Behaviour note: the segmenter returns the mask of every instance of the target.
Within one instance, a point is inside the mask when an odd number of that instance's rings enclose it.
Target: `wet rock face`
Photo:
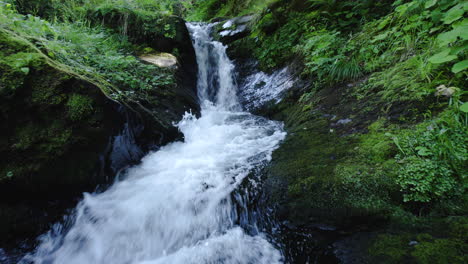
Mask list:
[[[307,85],[304,81],[299,79],[297,75],[300,71],[297,63],[292,61],[290,65],[269,72],[265,72],[260,69],[259,64],[252,56],[252,49],[255,45],[249,35],[251,32],[251,26],[254,16],[243,16],[230,19],[220,19],[214,28],[214,37],[227,46],[227,52],[230,59],[234,61],[238,88],[238,94],[241,102],[245,110],[255,113],[261,112],[273,105],[281,101],[289,90],[294,87],[294,89],[301,89]]]
[[[245,69],[249,66],[238,68],[238,74],[241,78],[239,80],[239,94],[245,109],[253,112],[257,112],[261,109],[271,104],[275,104],[280,102],[289,89],[299,82],[295,76],[295,75],[289,67],[285,67],[277,70],[271,73],[267,73],[260,71],[256,68],[256,64],[252,65],[253,69]]]
[[[249,35],[250,31],[249,23],[254,19],[254,16],[242,16],[219,22],[216,28],[216,38],[222,42],[228,44],[234,41],[245,37]]]

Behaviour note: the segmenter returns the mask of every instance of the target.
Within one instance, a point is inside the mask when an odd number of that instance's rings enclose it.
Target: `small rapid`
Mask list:
[[[239,213],[232,196],[245,180],[258,181],[251,176],[254,169],[265,165],[270,159],[273,151],[286,136],[281,124],[241,111],[233,75],[233,65],[225,53],[226,47],[219,42],[213,41],[210,36],[211,24],[187,24],[193,39],[199,68],[198,93],[202,109],[200,118],[187,112],[177,126],[184,136],[184,141],[172,143],[144,157],[140,165],[130,168],[106,192],[90,194],[86,193],[68,222],[55,225],[52,230],[40,238],[40,244],[34,252],[26,256],[20,263],[57,264],[100,264],[219,263],[281,263],[283,259],[280,252],[268,241],[267,236],[260,231],[244,230],[239,223]]]

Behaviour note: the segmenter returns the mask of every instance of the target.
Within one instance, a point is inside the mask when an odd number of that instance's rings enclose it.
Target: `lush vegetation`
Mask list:
[[[468,7],[465,1],[405,1],[360,1],[356,3],[349,1],[309,1],[299,6],[299,0],[289,4],[284,1],[277,1],[259,15],[248,39],[241,40],[235,45],[246,46],[255,54],[264,70],[271,70],[284,65],[299,55],[303,62],[302,77],[314,79],[314,87],[303,96],[303,102],[315,103],[308,99],[325,87],[335,86],[347,82],[360,82],[348,94],[360,101],[373,97],[373,101],[369,107],[379,108],[382,113],[403,102],[408,102],[418,109],[411,115],[398,121],[411,125],[422,119],[427,120],[407,130],[397,129],[393,142],[400,152],[394,157],[402,167],[395,181],[400,186],[405,202],[418,202],[427,203],[443,198],[464,196],[467,185],[466,165],[468,158],[466,150],[467,136],[466,103],[463,104],[468,66],[466,57],[468,22],[464,16]],[[438,98],[437,102],[433,102],[434,93]],[[311,104],[304,109],[311,109]]]
[[[250,14],[261,11],[264,8],[277,0],[208,0],[198,0],[191,6],[187,6],[191,9],[187,13],[187,19],[193,21],[208,21],[214,18],[225,18]]]
[[[284,204],[288,221],[301,225],[316,221],[342,226],[362,225],[379,233],[369,247],[369,254],[375,263],[465,263],[468,203],[468,113],[467,92],[468,2],[461,0],[343,0],[200,0],[196,1],[152,0],[38,0],[0,0],[0,96],[9,100],[27,82],[27,78],[46,71],[49,75],[37,81],[56,84],[75,78],[97,86],[111,99],[133,105],[157,105],[160,97],[171,92],[175,84],[174,71],[142,63],[136,56],[143,53],[161,51],[178,54],[178,15],[193,21],[209,21],[243,15],[253,15],[248,36],[230,43],[231,53],[241,58],[255,56],[261,69],[268,72],[292,64],[298,67],[298,76],[309,83],[306,87],[292,92],[280,103],[260,112],[285,122],[289,136],[279,150],[275,152],[268,175],[275,182],[284,182],[284,186],[272,193],[276,202]],[[98,122],[89,116],[102,110],[95,98],[79,89],[62,91],[59,84],[34,90],[31,95],[31,104],[43,102],[49,107],[61,105],[66,114],[66,121],[55,119],[50,127],[28,123],[15,131],[14,150],[22,151],[34,149],[44,159],[61,154],[65,143],[72,141],[72,127],[78,123],[92,126]],[[11,178],[22,172],[9,167],[1,172],[0,178]],[[2,103],[2,114],[14,111]],[[10,150],[9,142],[0,142]],[[148,104],[141,104],[153,96]],[[40,166],[31,162],[33,169]]]
[[[107,94],[111,97],[118,100],[125,98],[131,100],[138,100],[137,95],[145,95],[135,92],[148,90],[173,84],[172,71],[140,63],[134,55],[140,48],[130,43],[125,35],[115,34],[111,31],[100,26],[94,27],[89,26],[93,22],[85,17],[81,21],[80,17],[75,17],[73,23],[57,20],[53,23],[30,14],[24,15],[17,13],[12,4],[3,4],[0,8],[0,24],[3,31],[30,42],[32,46],[56,65],[62,69],[86,79],[98,85]],[[23,67],[22,71],[27,71],[27,67]],[[52,9],[59,12],[63,9]],[[101,7],[96,7],[99,11]],[[64,2],[69,4],[73,2]]]

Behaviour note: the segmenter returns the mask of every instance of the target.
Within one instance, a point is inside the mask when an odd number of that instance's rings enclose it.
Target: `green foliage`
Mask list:
[[[468,132],[466,118],[466,113],[461,112],[459,108],[460,103],[456,102],[451,108],[446,110],[439,118],[433,121],[421,123],[416,130],[409,131],[407,135],[395,138],[395,142],[400,150],[401,153],[396,157],[403,166],[402,170],[398,177],[397,181],[400,185],[404,194],[405,201],[429,202],[436,200],[464,195],[468,184],[467,164],[468,154],[466,147],[468,143]]]
[[[130,5],[131,2],[125,2],[121,4],[111,2],[92,7],[91,6],[87,8],[87,19],[92,23],[98,25],[103,24],[110,28],[116,29],[119,33],[130,38],[132,41],[141,43],[146,41],[150,41],[156,38],[160,38],[164,37],[169,38],[174,38],[176,35],[176,28],[172,17],[166,12],[158,12],[158,9],[154,7],[145,9],[145,5],[137,6]]]
[[[317,79],[319,86],[341,82],[354,81],[363,76],[374,73],[367,88],[371,92],[379,91],[384,100],[391,102],[402,100],[422,100],[432,93],[437,85],[456,74],[455,85],[461,85],[467,69],[466,56],[467,19],[463,18],[466,6],[461,0],[456,1],[440,0],[426,5],[426,1],[416,0],[404,3],[394,1],[395,11],[390,13],[389,3],[378,1],[358,1],[310,0],[307,7],[296,11],[293,3],[279,2],[261,14],[251,34],[253,52],[260,62],[262,69],[269,70],[284,65],[286,61],[298,55],[304,59],[304,75]],[[412,82],[406,82],[407,79],[416,80]]]
[[[452,191],[456,190],[456,182],[453,176],[453,172],[442,163],[427,159],[415,157],[411,157],[400,161],[406,163],[397,180],[405,194],[404,201],[428,202],[435,198],[438,198],[446,196],[453,195]]]
[[[366,93],[377,92],[381,95],[383,100],[388,103],[399,101],[421,100],[432,93],[434,90],[434,85],[428,79],[430,69],[425,61],[424,56],[415,56],[407,60],[385,70],[372,74],[363,89],[367,89]],[[413,80],[410,82],[407,80]]]
[[[283,64],[294,55],[290,52],[295,48],[295,43],[299,42],[305,29],[308,25],[308,24],[299,13],[292,12],[288,14],[288,23],[279,28],[274,34],[267,34],[267,32],[260,31],[260,29],[253,34],[255,40],[260,46],[254,50],[256,56],[260,61],[262,68],[266,70],[274,68]],[[276,17],[274,18],[266,18],[271,21],[267,23],[282,23],[280,22],[272,22],[277,20],[280,18]],[[266,30],[264,24],[260,24],[262,30]]]
[[[0,4],[0,28],[35,43],[31,46],[44,54],[47,59],[54,63],[59,63],[71,69],[74,73],[87,78],[93,82],[104,87],[119,87],[109,95],[118,100],[135,100],[144,99],[146,91],[174,84],[173,71],[141,63],[132,54],[135,48],[121,35],[111,33],[100,27],[92,28],[85,24],[78,21],[74,23],[57,22],[52,24],[47,21],[31,15],[24,16],[17,13],[10,7]],[[16,65],[23,73],[27,74],[26,65],[29,57],[17,54],[13,56],[21,56],[22,60],[14,59]],[[138,90],[144,92],[138,94]]]
[[[191,9],[187,17],[191,21],[207,21],[214,18],[219,17],[232,17],[244,15],[253,13],[259,11],[267,6],[272,3],[273,3],[279,0],[196,0],[194,6],[190,6],[184,5]]]
[[[323,23],[329,23],[331,27],[344,31],[355,31],[365,22],[373,19],[378,18],[387,12],[392,1],[374,1],[370,0],[354,1],[321,0],[308,0],[311,9],[316,10],[320,13],[320,21]]]
[[[434,239],[430,238],[416,245],[414,251],[410,254],[416,259],[416,263],[427,264],[464,263],[468,262],[468,258],[466,255],[467,250],[468,252],[468,247],[463,240],[455,239]]]
[[[354,58],[351,59],[342,57],[343,58],[338,58],[334,61],[329,70],[330,78],[331,78],[336,81],[355,80],[363,75],[361,68],[358,61]]]
[[[338,32],[329,32],[326,30],[316,30],[306,35],[307,37],[304,44],[296,48],[304,57],[306,69],[305,73],[309,75],[318,75],[318,77],[322,79],[326,78],[334,64],[334,77],[339,75],[344,78],[344,74],[339,70],[344,68],[337,64],[346,64],[346,62],[342,63],[339,62],[339,57],[336,53],[336,49],[343,44]]]
[[[85,1],[81,0],[39,0],[35,1],[21,0],[7,0],[7,2],[14,4],[19,12],[25,14],[30,14],[42,17],[48,20],[53,20],[58,19],[64,21],[79,21],[85,19],[88,12],[97,8],[104,7],[120,9],[129,12],[141,12],[146,11],[149,13],[156,13],[170,15],[174,14],[181,15],[185,12],[183,6],[178,1],[166,0],[160,0],[156,1],[152,0],[88,0]]]

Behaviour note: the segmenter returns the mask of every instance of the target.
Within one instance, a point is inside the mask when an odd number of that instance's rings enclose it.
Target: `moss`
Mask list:
[[[435,264],[441,264],[450,263],[459,264],[466,263],[468,260],[467,252],[468,254],[468,247],[465,241],[456,239],[429,239],[426,241],[424,241],[416,245],[414,250],[411,254],[416,260],[417,263],[426,264],[434,263]]]
[[[0,96],[7,97],[12,97],[15,93],[18,88],[19,87],[23,84],[24,80],[25,73],[21,71],[18,71],[13,69],[2,61],[0,61]]]
[[[334,87],[332,93],[327,89],[316,93],[312,96],[302,95],[301,99],[289,96],[280,104],[270,109],[269,117],[285,121],[288,136],[285,141],[274,154],[269,173],[273,188],[273,200],[281,204],[282,216],[296,224],[306,224],[312,221],[327,222],[341,226],[385,223],[396,226],[416,226],[421,221],[415,214],[431,215],[452,213],[457,214],[463,213],[465,199],[450,202],[450,197],[455,197],[456,192],[429,205],[405,202],[405,193],[399,180],[405,165],[399,157],[403,140],[396,144],[398,138],[405,138],[411,135],[418,135],[421,127],[425,132],[431,123],[424,123],[415,126],[408,122],[401,124],[397,121],[392,121],[389,117],[394,112],[385,110],[369,112],[361,107],[375,102],[372,97],[357,101],[336,91],[344,88]],[[430,140],[419,138],[428,144],[427,148],[434,149],[438,144],[436,139]],[[458,145],[446,153],[459,153],[457,157],[463,159],[464,151],[458,149]],[[444,145],[452,132],[458,134],[458,128],[451,127],[449,132],[444,133]],[[353,118],[349,124],[339,124],[338,120],[347,117]],[[440,193],[441,188],[445,193],[446,184],[436,184],[435,190]],[[416,141],[411,141],[412,148],[417,147]],[[436,172],[443,167],[439,166],[431,171]],[[456,161],[455,157],[450,159],[452,163]],[[406,111],[404,107],[397,111]],[[446,120],[448,124],[453,116]],[[460,137],[457,142],[464,141]],[[443,112],[440,116],[446,116]]]
[[[71,95],[70,95],[67,102],[68,114],[69,118],[74,121],[78,121],[82,120],[87,117],[93,113],[93,101],[90,97],[78,94],[73,94]]]
[[[19,42],[10,36],[0,31],[0,57],[1,55],[0,64],[0,95],[6,97],[12,97],[16,91],[24,82],[25,78],[30,73],[30,66],[34,66],[37,65],[38,55],[37,53],[32,53],[24,43]]]
[[[374,262],[387,264],[400,263],[410,263],[425,264],[434,263],[438,264],[453,263],[465,263],[468,259],[467,255],[468,247],[463,239],[453,238],[436,238],[426,233],[403,233],[401,234],[381,234],[374,239],[372,245],[369,249],[369,254],[371,255]]]
[[[91,107],[95,102],[104,100],[105,96],[101,93],[100,89],[74,77],[69,73],[58,69],[41,54],[19,38],[1,31],[0,46],[0,54],[4,56],[0,57],[0,78],[8,81],[0,84],[2,89],[0,95],[2,121],[1,128],[0,152],[5,158],[0,163],[0,173],[2,181],[13,183],[23,182],[21,188],[27,189],[28,183],[33,185],[42,179],[46,183],[50,177],[55,173],[48,171],[50,164],[59,159],[65,160],[67,153],[75,148],[80,138],[86,134],[89,125],[94,125],[98,122],[102,123],[101,106],[97,110]],[[95,148],[103,148],[102,141],[107,141],[95,132]],[[88,162],[85,157],[82,161],[75,161],[76,165],[69,168],[76,168]],[[67,179],[77,183],[80,179]],[[92,168],[86,165],[89,174]],[[60,172],[67,174],[66,170]],[[70,92],[75,89],[75,93]]]
[[[369,250],[370,255],[374,257],[378,263],[386,263],[390,264],[407,263],[409,254],[411,247],[408,245],[412,238],[408,235],[399,235],[383,234],[376,237],[373,244]]]
[[[284,102],[277,107],[281,109],[274,117],[285,121],[288,132],[286,140],[274,154],[272,164],[269,171],[271,182],[284,182],[288,194],[284,195],[284,188],[275,187],[274,200],[283,202],[288,211],[288,220],[298,223],[306,223],[312,219],[320,221],[328,221],[335,224],[344,224],[353,221],[353,218],[375,217],[380,218],[389,216],[392,209],[393,193],[399,191],[394,182],[397,167],[394,159],[387,159],[396,153],[391,140],[385,133],[389,132],[383,127],[383,121],[379,120],[369,126],[369,134],[355,134],[344,136],[340,134],[340,128],[330,128],[331,123],[318,112],[309,109],[306,104],[298,104],[290,105]]]
[[[393,141],[389,132],[396,129],[389,128],[385,128],[385,120],[380,119],[368,126],[369,133],[366,134],[360,137],[360,145],[357,150],[358,153],[365,156],[365,158],[377,164],[386,162],[393,158],[396,153],[396,148],[393,143]]]
[[[176,83],[176,73],[187,81],[191,72],[177,72],[145,64],[134,57],[135,46],[127,41],[125,37],[117,33],[124,24],[125,10],[114,5],[118,10],[110,9],[94,15],[106,16],[104,23],[115,29],[115,33],[99,26],[93,28],[55,20],[53,28],[49,22],[36,17],[21,15],[12,10],[0,14],[1,25],[0,35],[0,113],[2,120],[0,127],[0,155],[5,158],[0,161],[0,192],[6,196],[26,194],[30,197],[34,194],[45,195],[70,190],[81,192],[93,187],[97,180],[95,176],[100,154],[104,151],[110,137],[121,123],[121,116],[115,114],[114,104],[106,96],[113,98],[138,112],[145,121],[145,127],[153,140],[161,144],[177,137],[177,129],[170,124],[191,108],[197,110],[195,91],[191,90],[194,82],[180,88]],[[145,48],[179,50],[181,61],[187,64],[196,62],[187,29],[182,19],[165,14],[139,9],[131,12],[128,36],[132,41],[141,41]],[[186,70],[186,65],[181,65],[181,69]],[[92,20],[99,24],[103,21]],[[9,194],[10,189],[16,191]],[[194,70],[193,78],[197,77]]]

